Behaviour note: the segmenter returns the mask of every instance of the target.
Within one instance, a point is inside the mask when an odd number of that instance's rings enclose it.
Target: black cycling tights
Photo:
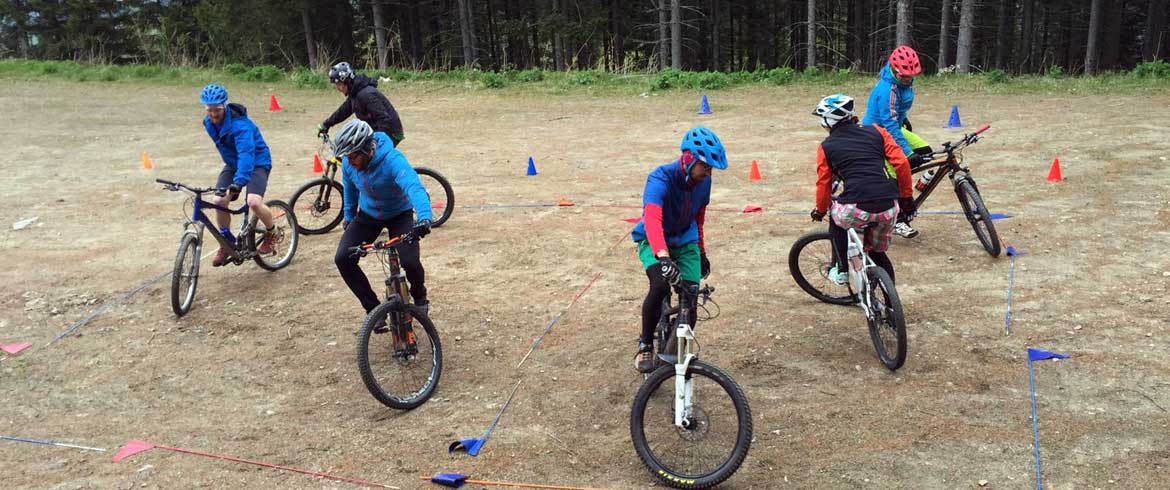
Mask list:
[[[837,261],[838,271],[848,272],[847,255],[847,248],[848,242],[846,230],[838,226],[830,218],[829,231],[834,251],[834,255]],[[895,279],[895,274],[893,265],[886,252],[875,252],[871,251],[867,254],[875,264],[885,270],[893,281]]]
[[[646,271],[649,281],[649,289],[642,306],[642,328],[640,340],[647,345],[652,345],[656,327],[662,313],[663,302],[670,296],[671,287],[662,276],[659,266],[650,266]],[[697,292],[698,284],[684,280],[684,287]],[[694,302],[696,298],[691,297],[691,311],[694,312]],[[694,325],[693,319],[689,324]]]

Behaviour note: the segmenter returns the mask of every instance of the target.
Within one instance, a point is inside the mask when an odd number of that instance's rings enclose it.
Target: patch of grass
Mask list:
[[[594,85],[598,83],[601,78],[596,71],[588,70],[586,71],[581,71],[571,72],[568,77],[567,80],[570,85],[585,86]]]
[[[479,82],[484,88],[493,89],[503,88],[508,85],[508,80],[506,76],[502,74],[493,72],[486,72],[479,75]]]
[[[1144,62],[1137,65],[1131,72],[1135,77],[1142,78],[1156,78],[1165,79],[1170,78],[1170,64],[1163,60],[1158,60],[1151,62]]]
[[[996,69],[987,71],[983,74],[986,81],[991,84],[1000,84],[1007,83],[1009,79],[1008,75],[1004,71]]]
[[[285,72],[276,66],[268,65],[262,65],[251,68],[238,77],[244,81],[275,82],[280,80],[285,77]]]
[[[326,76],[322,74],[314,72],[305,68],[299,68],[290,73],[290,78],[298,88],[303,88],[324,89],[329,87],[330,85]]]

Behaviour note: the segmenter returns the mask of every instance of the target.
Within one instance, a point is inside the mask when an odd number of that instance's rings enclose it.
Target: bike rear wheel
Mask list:
[[[438,172],[432,169],[424,167],[415,167],[421,182],[426,191],[431,202],[433,215],[431,227],[439,227],[449,219],[454,209],[454,202],[455,198],[453,189],[447,179]]]
[[[181,317],[190,311],[195,296],[201,257],[201,243],[197,235],[193,233],[187,233],[182,237],[175,261],[172,274],[171,295],[172,308],[177,317]]]
[[[298,232],[308,235],[325,234],[335,228],[343,218],[343,187],[339,182],[325,178],[320,178],[308,182],[294,192],[288,204],[298,213]]]
[[[358,335],[357,348],[357,363],[363,382],[371,394],[380,402],[388,407],[400,410],[409,410],[419,406],[432,396],[440,379],[442,364],[442,352],[438,334],[429,318],[425,316],[416,316],[417,309],[402,304],[399,299],[382,303],[369,313]],[[408,326],[396,325],[394,318],[410,310],[413,321]],[[404,333],[406,338],[413,336],[414,344],[400,341]],[[389,331],[382,333],[374,332],[382,326],[388,326]]]
[[[276,200],[270,200],[265,203],[272,212],[274,229],[272,241],[273,250],[266,254],[260,253],[258,249],[264,237],[264,233],[254,231],[248,238],[250,248],[257,251],[254,260],[261,267],[270,271],[275,271],[285,267],[290,264],[297,249],[299,241],[299,236],[297,220],[290,206],[282,201]],[[259,218],[252,216],[253,230],[255,230]]]
[[[800,236],[791,248],[788,259],[790,272],[797,284],[807,293],[819,300],[830,304],[847,305],[855,303],[856,299],[848,285],[838,285],[829,278],[829,271],[834,265],[834,257],[831,238],[828,231],[819,231]]]
[[[693,381],[694,415],[684,428],[674,426],[673,404],[675,389],[674,365],[660,367],[645,380],[634,399],[630,424],[632,441],[639,457],[650,471],[666,485],[677,488],[703,489],[717,485],[735,473],[746,457],[752,438],[752,419],[746,396],[732,378],[717,367],[695,360],[688,367],[686,376]]]
[[[966,216],[983,247],[991,257],[998,257],[1001,252],[1001,243],[990,214],[987,209],[984,202],[972,183],[967,180],[962,180],[956,186],[955,191]]]
[[[890,370],[896,370],[904,364],[907,353],[907,344],[906,329],[902,306],[893,281],[885,270],[879,267],[872,267],[867,270],[870,287],[870,316],[867,320],[870,335],[880,361]]]

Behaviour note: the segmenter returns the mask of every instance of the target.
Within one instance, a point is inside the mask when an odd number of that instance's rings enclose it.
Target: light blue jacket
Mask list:
[[[204,125],[226,165],[234,169],[233,183],[241,187],[246,186],[250,181],[254,168],[262,168],[271,170],[271,157],[269,149],[258,128],[247,116],[247,109],[242,105],[231,103],[226,106],[223,124],[217,125],[212,123],[209,116],[205,116]]]
[[[888,63],[881,69],[879,80],[870,93],[867,104],[862,124],[866,126],[876,124],[884,128],[909,157],[914,151],[902,133],[902,126],[913,104],[914,94],[912,84],[906,85],[900,84],[894,76]]]
[[[372,217],[381,220],[389,219],[413,208],[416,220],[432,220],[432,213],[429,198],[416,172],[402,153],[395,149],[393,142],[385,133],[375,132],[373,136],[376,143],[375,153],[364,171],[358,171],[349,164],[348,157],[343,157],[342,178],[344,185],[344,220],[348,223],[355,219],[359,210]]]

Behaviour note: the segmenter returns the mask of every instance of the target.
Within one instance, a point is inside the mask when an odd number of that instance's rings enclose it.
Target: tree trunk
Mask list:
[[[384,12],[381,0],[372,0],[373,20],[375,31],[377,66],[379,70],[386,70],[388,61],[388,54],[386,38],[386,30],[384,24]]]
[[[471,44],[470,14],[467,8],[467,0],[457,0],[457,5],[461,36],[462,56],[464,66],[471,66],[473,59],[473,52]]]
[[[614,20],[614,33],[613,50],[614,66],[616,71],[623,71],[625,67],[625,59],[626,55],[625,50],[625,22],[626,14],[623,0],[613,0],[612,5],[612,9]]]
[[[312,26],[310,18],[309,8],[306,4],[301,10],[303,27],[305,34],[305,39],[309,66],[310,70],[316,70],[317,68],[316,44],[314,38]]]
[[[553,35],[553,49],[554,67],[556,71],[565,71],[565,66],[563,41],[560,29],[556,29]],[[552,0],[552,11],[554,15],[559,15],[560,9],[560,0]]]
[[[712,0],[711,5],[712,12],[711,16],[712,20],[711,27],[711,56],[710,71],[721,71],[720,60],[720,26],[721,22],[720,9],[720,4],[719,0]]]
[[[940,46],[938,58],[938,70],[941,71],[950,65],[949,61],[950,41],[950,31],[952,7],[951,0],[942,0],[940,36]]]
[[[1009,25],[1009,20],[1007,6],[1007,0],[1000,0],[998,13],[997,38],[994,64],[996,68],[1001,70],[1005,68],[1005,62],[1010,55],[1011,37],[1008,31]]]
[[[666,4],[667,0],[658,0],[657,4],[658,8],[659,34],[658,38],[659,66],[660,70],[668,68],[669,60],[669,50],[668,17]]]
[[[1160,49],[1163,43],[1164,33],[1167,15],[1166,8],[1166,0],[1150,0],[1142,47],[1142,61],[1152,61],[1160,58],[1163,54]]]
[[[1122,2],[1108,2],[1104,11],[1102,29],[1102,48],[1098,69],[1111,70],[1117,68],[1119,60],[1121,48]]]
[[[975,0],[961,0],[960,25],[956,56],[957,72],[962,73],[970,73],[970,68],[971,53],[973,41],[974,13],[974,6]]]
[[[1021,72],[1028,73],[1032,71],[1033,61],[1032,57],[1033,51],[1034,25],[1034,0],[1022,0],[1023,10],[1021,25],[1021,40],[1018,59]]]
[[[815,0],[808,0],[807,17],[806,42],[806,69],[812,67],[816,67],[816,32],[817,28],[816,21],[816,9]]]
[[[1092,0],[1088,32],[1088,37],[1086,49],[1084,73],[1087,75],[1095,75],[1097,66],[1100,34],[1102,4],[1101,0]]]
[[[681,60],[682,56],[681,9],[680,0],[671,0],[670,26],[671,34],[671,67],[678,69],[682,68]]]
[[[897,7],[896,36],[896,45],[911,45],[911,40],[910,34],[912,21],[910,9],[910,0],[897,0]]]

